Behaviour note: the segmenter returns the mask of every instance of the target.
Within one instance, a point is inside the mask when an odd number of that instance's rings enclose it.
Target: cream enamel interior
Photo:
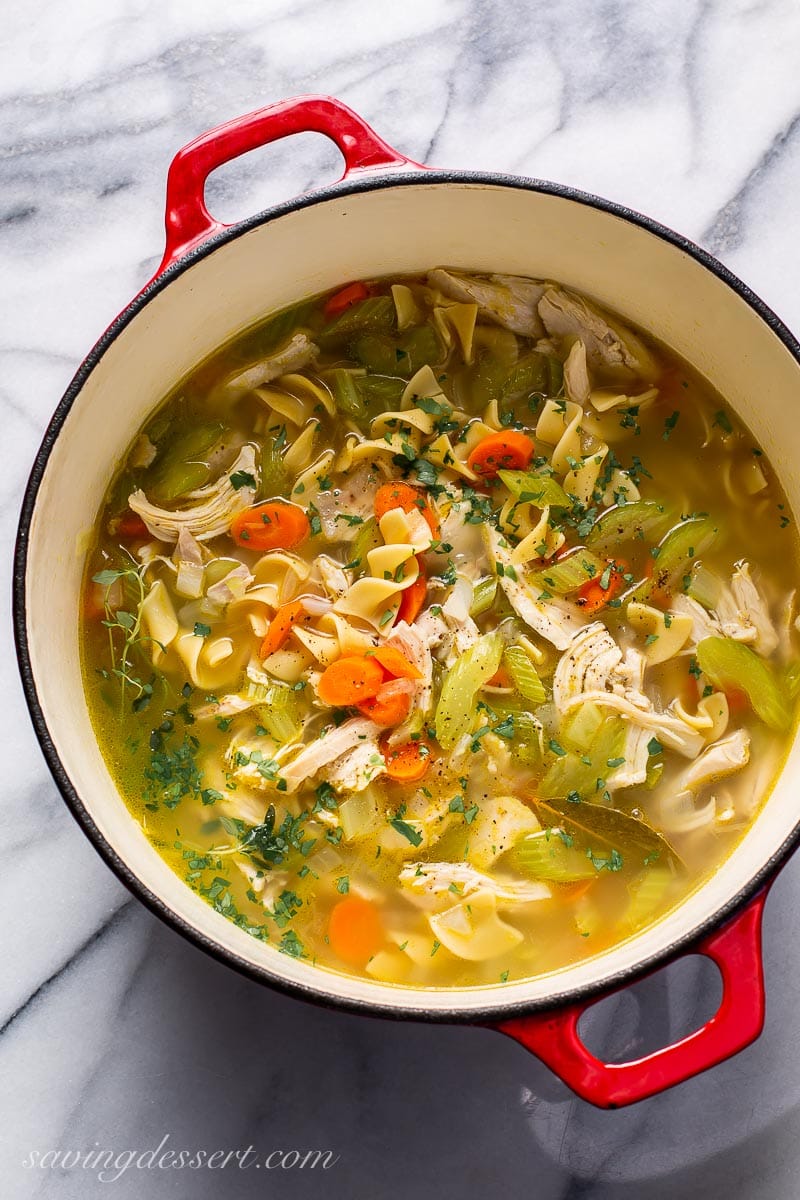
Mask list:
[[[800,425],[790,417],[800,385],[800,368],[778,337],[737,294],[693,258],[644,229],[614,215],[567,198],[483,182],[430,181],[339,195],[265,222],[199,260],[147,303],[104,353],[77,396],[49,458],[33,515],[26,580],[27,622],[32,667],[45,720],[64,768],[103,837],[145,886],[185,922],[243,960],[325,995],[398,1008],[479,1010],[536,1000],[605,980],[661,952],[699,926],[737,894],[791,833],[798,819],[795,791],[800,768],[800,743],[795,741],[777,786],[751,831],[714,877],[671,914],[635,938],[576,967],[531,981],[465,990],[409,990],[336,974],[287,957],[239,930],[188,889],[144,838],[117,792],[97,747],[84,700],[79,662],[76,612],[85,545],[112,470],[145,418],[174,383],[211,350],[270,311],[353,278],[419,272],[437,264],[558,279],[596,297],[669,344],[711,380],[751,427],[777,470],[795,513],[800,513],[800,481],[793,465],[800,455]]]

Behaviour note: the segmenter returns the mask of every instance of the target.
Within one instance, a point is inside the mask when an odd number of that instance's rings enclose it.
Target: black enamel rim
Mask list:
[[[781,845],[731,900],[666,948],[600,981],[563,991],[554,991],[542,999],[504,1001],[499,987],[497,1001],[466,1011],[458,1006],[430,1009],[423,1002],[403,1008],[390,1003],[343,997],[325,989],[331,974],[321,969],[319,987],[288,980],[279,970],[254,964],[217,943],[174,912],[136,876],[100,833],[63,766],[45,721],[31,665],[27,631],[25,581],[30,527],[39,491],[53,446],[71,409],[85,383],[110,346],[149,301],[183,273],[222,246],[282,216],[343,195],[393,188],[464,184],[483,185],[543,193],[596,209],[634,224],[693,258],[735,292],[769,327],[800,367],[800,344],[775,313],[733,273],[701,247],[654,220],[624,206],[566,186],[521,176],[476,172],[427,170],[377,174],[354,181],[343,181],[275,206],[209,238],[152,281],[113,322],[80,366],[55,411],[36,456],[25,491],[16,539],[13,578],[13,619],[16,650],[25,697],[44,758],[71,813],[95,847],[123,884],[161,920],[213,957],[246,976],[292,996],[335,1009],[388,1018],[446,1023],[487,1024],[594,999],[620,988],[665,965],[729,919],[772,879],[800,840],[800,821]]]

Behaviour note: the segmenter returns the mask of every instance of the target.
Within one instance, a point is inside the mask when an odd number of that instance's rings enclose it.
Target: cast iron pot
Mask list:
[[[706,252],[646,217],[576,190],[524,177],[425,169],[389,147],[351,109],[328,97],[300,97],[265,108],[206,133],[178,153],[167,176],[166,253],[155,277],[115,321],[85,359],[57,409],[35,461],[20,517],[14,580],[16,642],[26,697],[47,762],[72,813],[119,878],[162,919],[224,963],[292,995],[362,1013],[398,1018],[491,1025],[533,1051],[581,1097],[613,1108],[655,1094],[718,1063],[754,1041],[763,1027],[764,995],[759,929],[767,888],[797,840],[800,743],[794,741],[775,789],[742,842],[712,878],[654,926],[584,962],[532,980],[466,989],[407,989],[342,975],[290,957],[247,935],[195,895],[154,851],[125,807],[98,748],[84,698],[79,659],[78,606],[85,547],[112,471],[148,415],[172,386],[211,351],[271,311],[356,278],[423,272],[436,264],[557,279],[591,295],[670,345],[717,386],[756,435],[777,471],[795,514],[800,512],[800,480],[792,467],[800,454],[800,423],[789,419],[800,387],[800,346],[778,319],[750,290]],[[717,964],[723,981],[723,1001],[714,1017],[690,1036],[633,1062],[608,1065],[589,1052],[578,1035],[578,1020],[592,1002],[685,953],[705,954]],[[203,201],[208,173],[240,154],[291,134],[309,131],[327,135],[344,155],[342,179],[230,227],[213,220]]]

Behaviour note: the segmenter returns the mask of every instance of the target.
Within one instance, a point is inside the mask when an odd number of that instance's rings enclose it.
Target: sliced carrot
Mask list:
[[[416,580],[401,593],[401,599],[397,614],[396,622],[404,621],[411,625],[419,614],[427,597],[427,579],[422,568],[419,558],[417,558],[420,568],[419,574]]]
[[[276,549],[292,549],[306,540],[310,534],[310,524],[305,511],[297,505],[285,501],[271,500],[246,509],[236,515],[231,523],[230,534],[237,545],[258,551]]]
[[[742,689],[725,689],[725,694],[728,704],[729,712],[732,717],[740,714],[748,709],[750,703],[747,695]]]
[[[106,589],[92,581],[87,587],[84,594],[83,611],[85,618],[89,621],[101,620],[106,616],[105,595]]]
[[[648,602],[653,606],[665,609],[668,608],[671,602],[671,595],[668,589],[657,585],[656,587],[652,589],[648,598]],[[655,573],[656,565],[652,556],[648,556],[645,566],[645,578],[652,579]]]
[[[383,686],[375,697],[365,700],[357,705],[358,711],[383,727],[391,727],[399,724],[407,718],[411,709],[411,694],[407,680],[400,679],[391,681]]]
[[[408,513],[415,509],[420,512],[427,523],[434,537],[439,537],[439,526],[438,521],[428,499],[421,490],[403,481],[395,480],[383,484],[376,492],[374,504],[375,517],[378,521],[388,512],[396,508]]]
[[[576,900],[586,893],[593,885],[596,881],[592,878],[560,883],[559,882],[557,894],[561,897],[570,900]]]
[[[512,686],[512,681],[507,670],[502,665],[487,682],[487,686],[507,688]]]
[[[579,589],[577,603],[586,613],[594,613],[605,606],[622,590],[624,583],[623,574],[627,569],[627,564],[620,562],[612,563],[608,578],[608,587],[603,587],[601,581],[604,573],[590,580]]]
[[[380,665],[374,658],[361,655],[347,655],[339,658],[327,667],[320,678],[317,689],[320,699],[326,704],[333,707],[356,705],[375,696],[385,681],[384,673]]]
[[[681,690],[681,700],[687,710],[695,709],[699,701],[701,694],[698,679],[692,674],[688,674],[685,678]]]
[[[369,287],[361,281],[349,284],[328,298],[324,306],[325,316],[330,318],[337,316],[353,305],[368,297],[370,293]]]
[[[371,656],[376,659],[390,676],[395,678],[416,680],[422,677],[418,669],[396,648],[387,645],[377,648]]]
[[[382,923],[374,905],[362,897],[349,895],[334,906],[330,915],[328,927],[328,942],[334,953],[343,961],[354,966],[363,966],[380,948],[384,940]]]
[[[149,530],[142,518],[131,510],[127,510],[118,520],[116,527],[116,535],[127,540],[146,539],[151,537]]]
[[[424,740],[420,739],[396,745],[389,745],[385,740],[380,747],[386,766],[386,774],[389,779],[400,782],[416,782],[426,774],[430,761],[430,748]]]
[[[511,430],[489,434],[473,448],[467,459],[467,466],[484,479],[496,478],[499,470],[506,469],[522,470],[528,467],[533,457],[535,450],[534,442],[525,434],[518,431]]]
[[[259,653],[263,660],[277,651],[285,642],[295,625],[299,624],[304,625],[311,623],[312,617],[306,610],[301,600],[294,600],[283,605],[278,608],[268,627],[267,633],[262,642]]]

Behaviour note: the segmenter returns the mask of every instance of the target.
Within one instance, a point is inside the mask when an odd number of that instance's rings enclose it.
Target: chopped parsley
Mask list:
[[[412,826],[403,819],[407,809],[406,805],[402,804],[394,816],[388,817],[388,822],[393,829],[407,840],[412,845],[417,847],[421,844],[423,839],[421,834]]]
[[[230,477],[230,481],[234,489],[238,491],[244,487],[249,487],[253,489],[257,488],[257,482],[255,478],[251,473],[243,471],[236,471]]]
[[[680,415],[679,411],[675,410],[670,416],[665,419],[664,424],[665,427],[663,435],[663,440],[667,441],[674,430],[678,422]]]

